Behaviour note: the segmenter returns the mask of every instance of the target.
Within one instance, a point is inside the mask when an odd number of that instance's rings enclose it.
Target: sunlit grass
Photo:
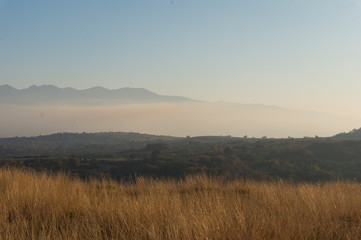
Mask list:
[[[137,179],[136,183],[117,183],[109,180],[85,182],[62,175],[51,176],[12,169],[0,170],[0,239],[263,239],[361,239],[361,184],[343,182],[316,184],[302,184],[296,185],[284,182],[264,183],[237,181],[226,182],[221,179],[203,176],[188,177],[184,181]]]

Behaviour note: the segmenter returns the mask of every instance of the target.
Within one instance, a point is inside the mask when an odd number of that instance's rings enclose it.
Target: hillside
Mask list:
[[[361,139],[361,128],[357,129],[354,129],[346,133],[347,132],[340,133],[334,136],[334,138],[345,139]]]
[[[102,133],[86,134],[63,133],[31,138],[20,138],[0,139],[0,166],[11,166],[34,169],[38,171],[65,172],[82,178],[108,176],[116,180],[130,180],[139,175],[160,178],[166,178],[181,179],[188,175],[207,173],[231,179],[238,178],[261,180],[271,180],[282,179],[297,182],[310,182],[344,180],[348,180],[361,182],[361,140],[350,140],[330,138],[275,139],[239,138],[234,138],[230,136],[196,137],[177,138],[166,136],[158,136],[133,133]]]
[[[138,133],[114,132],[84,133],[59,133],[34,137],[24,137],[4,138],[0,138],[0,157],[28,156],[47,155],[76,154],[92,154],[128,150],[134,148],[144,148],[147,144],[157,142],[155,143],[164,142],[171,143],[182,139],[177,137],[143,134]]]
[[[6,144],[19,145],[26,145],[35,144],[44,145],[42,144],[51,145],[68,145],[91,144],[113,144],[134,143],[158,141],[172,141],[180,138],[175,137],[158,135],[154,135],[137,133],[129,132],[110,132],[88,133],[69,133],[65,132],[63,133],[59,133],[47,135],[43,135],[35,137],[24,137],[4,138],[0,138],[0,145]]]

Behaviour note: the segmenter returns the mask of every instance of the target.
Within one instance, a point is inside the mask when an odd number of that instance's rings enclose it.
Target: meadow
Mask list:
[[[166,179],[160,180],[139,177],[133,182],[117,182],[110,180],[82,180],[62,174],[49,174],[9,168],[0,170],[0,239],[7,239],[256,239],[361,239],[361,184],[349,182],[336,182],[308,184],[296,184],[283,181],[261,182],[238,180],[226,181],[221,178],[202,175],[190,176],[178,181]]]

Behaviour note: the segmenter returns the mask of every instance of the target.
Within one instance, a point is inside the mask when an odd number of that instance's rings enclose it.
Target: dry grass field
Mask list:
[[[296,185],[284,182],[264,183],[238,181],[226,182],[219,179],[202,176],[190,177],[180,182],[139,178],[134,184],[124,183],[120,184],[110,181],[82,181],[62,175],[51,176],[44,174],[34,173],[11,169],[2,169],[0,173],[0,239],[7,239],[256,239],[361,239],[361,184],[343,182],[315,184],[302,184]]]

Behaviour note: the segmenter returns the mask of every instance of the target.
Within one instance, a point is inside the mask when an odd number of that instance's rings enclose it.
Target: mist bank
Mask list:
[[[185,136],[222,135],[257,137],[286,137],[290,136],[295,137],[313,136],[317,135],[321,137],[331,136],[354,128],[359,127],[360,120],[339,117],[334,115],[307,111],[297,111],[262,105],[231,104],[223,103],[173,103],[171,104],[130,104],[111,106],[101,106],[90,107],[86,106],[42,105],[32,106],[10,105],[0,105],[0,137],[35,136],[61,132],[100,132],[113,131],[136,132],[160,135]]]

